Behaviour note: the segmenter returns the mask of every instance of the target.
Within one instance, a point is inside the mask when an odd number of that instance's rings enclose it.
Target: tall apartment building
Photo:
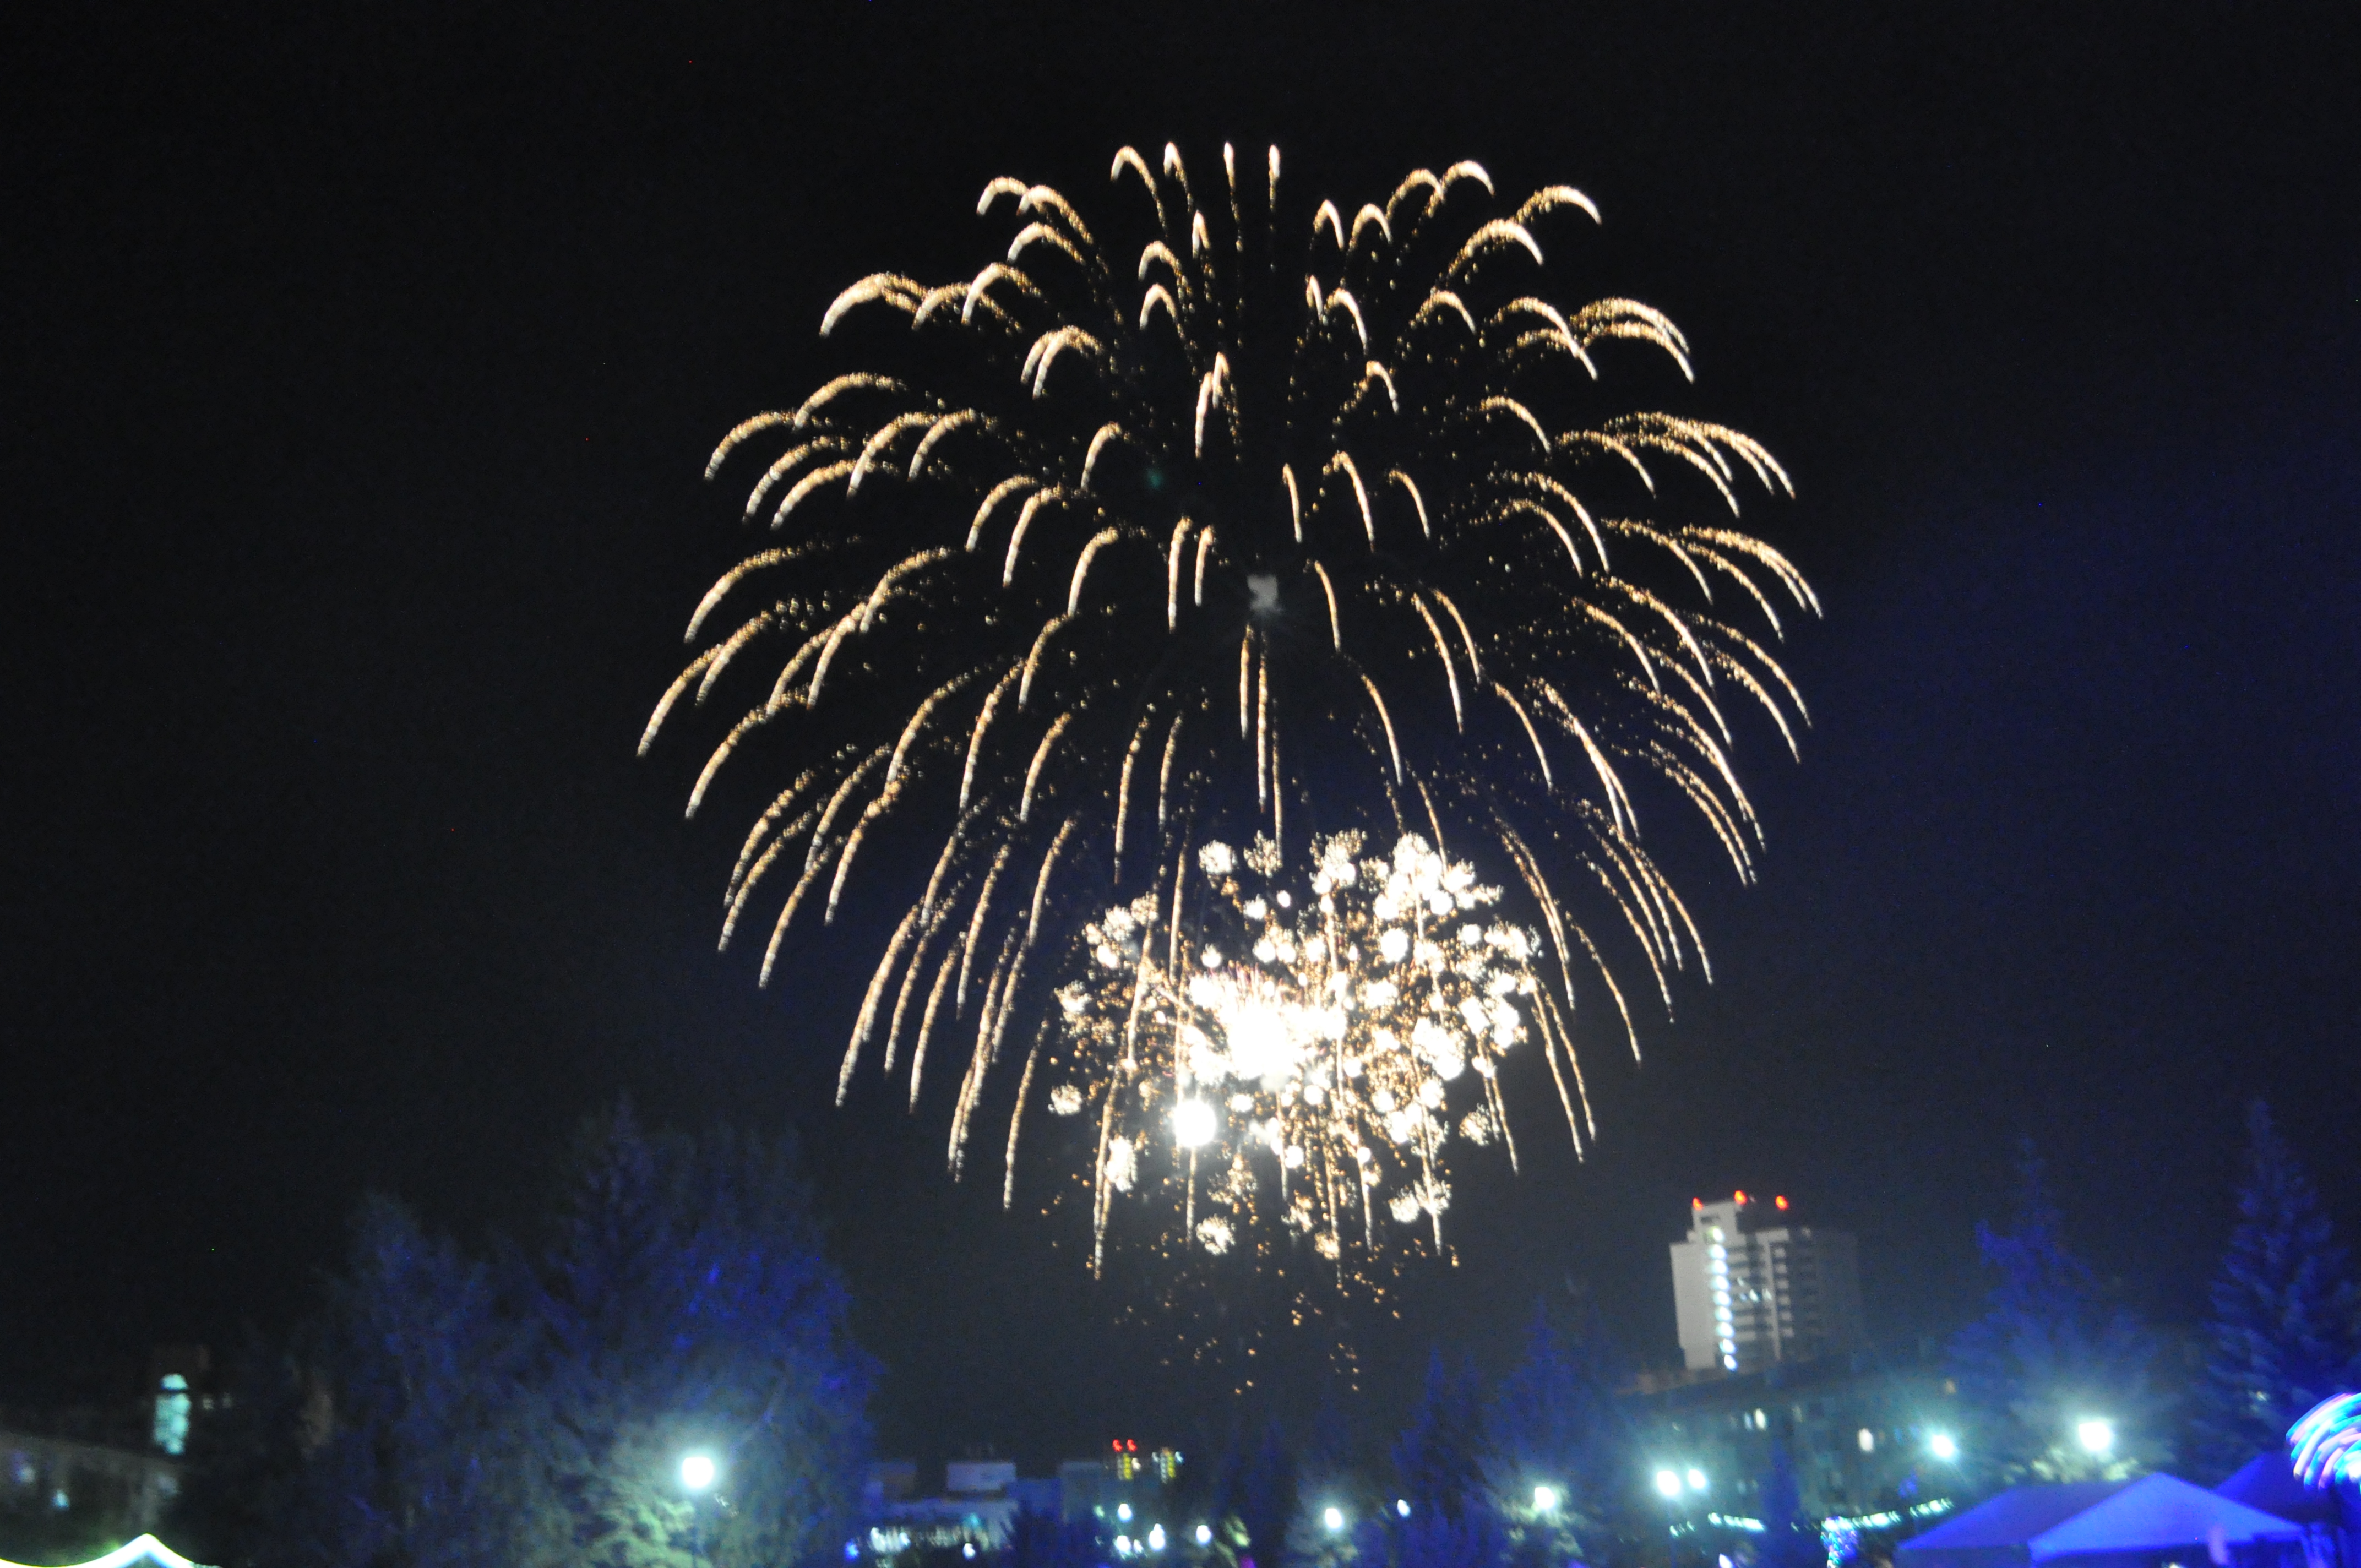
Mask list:
[[[1866,1342],[1861,1302],[1855,1238],[1848,1233],[1788,1224],[1786,1199],[1777,1198],[1770,1212],[1741,1191],[1724,1202],[1693,1201],[1690,1234],[1670,1247],[1679,1338],[1688,1369],[1741,1373],[1861,1347]]]

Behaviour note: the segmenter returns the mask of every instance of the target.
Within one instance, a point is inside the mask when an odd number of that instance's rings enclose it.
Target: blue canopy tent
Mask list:
[[[2214,1489],[2223,1497],[2300,1524],[2323,1523],[2333,1526],[2344,1523],[2340,1495],[2334,1487],[2308,1487],[2296,1476],[2285,1449],[2277,1449],[2259,1454]]]
[[[1898,1547],[1897,1568],[2026,1568],[2056,1563],[2061,1568],[2202,1568],[2217,1551],[2226,1562],[2256,1568],[2301,1562],[2301,1526],[2165,1474],[2129,1483],[2015,1487]]]
[[[2222,1496],[2306,1527],[2306,1568],[2354,1568],[2361,1563],[2361,1508],[2355,1508],[2350,1485],[2307,1486],[2296,1473],[2286,1448],[2262,1453],[2214,1488]]]

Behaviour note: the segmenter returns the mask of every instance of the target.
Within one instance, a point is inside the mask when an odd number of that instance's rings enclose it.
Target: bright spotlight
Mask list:
[[[716,1464],[708,1455],[694,1453],[684,1457],[680,1465],[680,1479],[685,1488],[692,1492],[702,1492],[712,1486],[717,1475]]]
[[[1213,1141],[1217,1132],[1216,1115],[1212,1105],[1202,1101],[1184,1100],[1174,1108],[1171,1120],[1176,1142],[1184,1148],[1197,1148]]]
[[[1928,1443],[1928,1450],[1931,1455],[1938,1460],[1947,1462],[1955,1461],[1959,1455],[1959,1446],[1955,1439],[1948,1433],[1938,1432],[1931,1437]]]
[[[1554,1511],[1558,1508],[1560,1500],[1559,1493],[1554,1486],[1543,1485],[1533,1487],[1532,1503],[1536,1511],[1545,1513]]]
[[[1211,1545],[1213,1538],[1213,1532],[1210,1527],[1202,1523],[1194,1528],[1194,1538],[1197,1544],[1201,1547]]]
[[[1689,1468],[1686,1473],[1686,1482],[1689,1488],[1695,1491],[1702,1492],[1707,1489],[1708,1482],[1704,1472],[1697,1468]]]
[[[1334,1532],[1341,1530],[1345,1523],[1345,1517],[1341,1508],[1332,1506],[1324,1509],[1323,1515],[1323,1523],[1329,1531]]]
[[[2081,1447],[2094,1455],[2103,1455],[2111,1452],[2116,1439],[2112,1421],[2103,1419],[2091,1419],[2081,1421],[2077,1428],[2077,1435]]]
[[[1678,1473],[1670,1469],[1662,1469],[1655,1474],[1654,1484],[1660,1494],[1668,1499],[1679,1497],[1682,1488],[1682,1479]]]

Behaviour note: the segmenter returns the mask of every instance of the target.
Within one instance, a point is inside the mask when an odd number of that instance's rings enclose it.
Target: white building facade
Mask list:
[[[1686,1365],[1692,1371],[1751,1372],[1779,1364],[1857,1349],[1865,1345],[1855,1238],[1848,1233],[1787,1223],[1785,1199],[1776,1199],[1770,1213],[1742,1191],[1726,1201],[1693,1201],[1690,1234],[1670,1247],[1678,1331]]]

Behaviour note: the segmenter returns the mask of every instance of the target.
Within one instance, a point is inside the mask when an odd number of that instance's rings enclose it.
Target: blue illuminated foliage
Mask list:
[[[2152,1331],[2102,1287],[2085,1262],[2065,1245],[2062,1217],[2050,1196],[2042,1162],[2028,1138],[2021,1145],[2019,1211],[2012,1232],[1981,1224],[1976,1234],[1984,1261],[1998,1276],[1984,1314],[1954,1337],[1950,1361],[1971,1428],[1960,1443],[1982,1481],[1989,1485],[2128,1478],[2169,1462],[2171,1403],[2162,1365],[2163,1344]],[[2076,1438],[2081,1425],[2096,1419],[2112,1422],[2116,1440],[2103,1454],[2085,1448]]]
[[[213,1492],[246,1486],[252,1504],[219,1532],[214,1560],[269,1564],[500,1563],[508,1567],[686,1568],[696,1545],[715,1568],[804,1560],[836,1549],[867,1441],[863,1414],[872,1369],[845,1332],[846,1292],[824,1255],[786,1150],[723,1133],[697,1139],[645,1134],[626,1109],[587,1126],[563,1167],[559,1198],[533,1245],[505,1245],[474,1256],[386,1199],[362,1205],[348,1265],[321,1321],[258,1387],[276,1402],[250,1455],[213,1470]],[[682,1485],[681,1456],[692,1451],[714,1457],[718,1482],[694,1497]],[[292,1434],[292,1452],[261,1453],[279,1433]]]
[[[2199,1395],[2195,1424],[2213,1466],[2225,1472],[2279,1443],[2293,1422],[2332,1394],[2361,1385],[2361,1297],[2319,1196],[2260,1100],[2249,1107],[2247,1165],[2238,1195],[2239,1216],[2213,1288],[2206,1375]]]

